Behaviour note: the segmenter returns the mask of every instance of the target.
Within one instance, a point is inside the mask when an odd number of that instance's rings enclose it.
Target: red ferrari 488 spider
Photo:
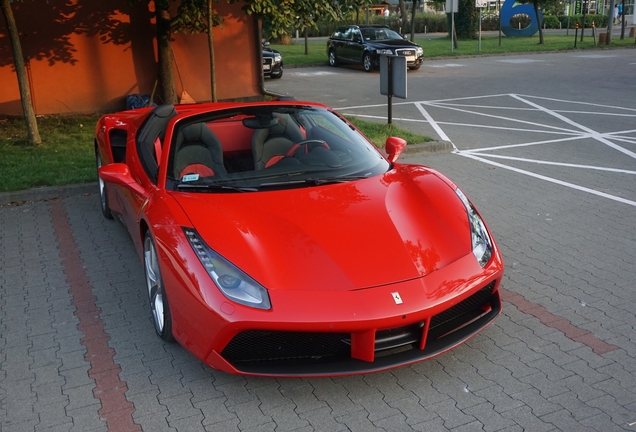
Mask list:
[[[102,117],[96,127],[96,153],[102,214],[108,218],[116,217],[127,229],[143,263],[153,321],[158,335],[166,341],[175,340],[210,367],[231,373],[267,376],[327,376],[366,373],[405,365],[435,356],[469,339],[489,325],[501,311],[499,287],[503,274],[503,261],[492,236],[475,207],[452,181],[430,168],[396,162],[406,142],[393,136],[386,141],[386,158],[347,120],[325,105],[293,101],[167,105],[131,110]]]

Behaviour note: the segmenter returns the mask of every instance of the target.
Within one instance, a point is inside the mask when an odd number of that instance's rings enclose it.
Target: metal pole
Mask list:
[[[479,11],[479,36],[478,51],[481,51],[481,45],[482,27],[482,9],[480,6]]]
[[[499,26],[499,46],[503,45],[502,44],[502,40],[501,21],[501,15],[500,17],[501,9],[501,0],[498,0],[497,5],[498,10],[498,14],[499,20],[498,18],[499,23],[498,28]]]
[[[392,57],[389,55],[387,59],[388,79],[388,125],[392,125],[392,107],[393,85],[393,78]]]
[[[451,52],[453,52],[454,48],[454,0],[451,0]]]

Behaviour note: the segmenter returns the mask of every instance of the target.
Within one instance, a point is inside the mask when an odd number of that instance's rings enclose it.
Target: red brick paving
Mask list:
[[[90,364],[89,376],[94,380],[96,385],[93,391],[94,396],[101,401],[102,407],[99,411],[100,417],[106,421],[109,430],[116,431],[140,431],[141,427],[133,422],[134,405],[126,399],[125,394],[128,389],[126,382],[121,381],[119,375],[121,368],[113,359],[115,352],[108,344],[110,337],[104,330],[104,324],[99,315],[101,311],[96,305],[97,300],[92,291],[91,283],[82,266],[83,262],[78,251],[78,246],[74,239],[68,218],[61,200],[50,200],[49,208],[58,244],[58,249],[65,271],[73,304],[76,308],[75,316],[79,321],[78,328],[83,334],[81,341],[86,348],[85,358]]]
[[[553,314],[548,311],[542,306],[528,301],[522,295],[505,290],[500,288],[503,300],[508,302],[514,305],[522,312],[536,317],[545,325],[561,331],[569,338],[573,340],[584,344],[588,346],[597,354],[605,354],[618,348],[599,339],[589,331],[574,326],[571,322],[564,318]]]

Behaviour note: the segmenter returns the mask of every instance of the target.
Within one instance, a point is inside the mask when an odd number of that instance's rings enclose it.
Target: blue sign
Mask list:
[[[533,5],[529,4],[516,4],[516,0],[505,0],[500,12],[501,28],[502,32],[508,37],[529,37],[534,35],[539,29],[539,23],[536,22],[536,17]],[[530,20],[530,26],[520,29],[516,29],[511,26],[511,21],[512,17],[521,14],[525,14],[529,16]],[[539,21],[543,21],[542,11],[539,9]]]

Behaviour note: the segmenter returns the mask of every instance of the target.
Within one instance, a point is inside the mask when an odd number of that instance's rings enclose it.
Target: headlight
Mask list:
[[[270,310],[271,306],[267,290],[238,268],[210,248],[202,239],[194,229],[184,227],[183,230],[187,238],[202,264],[219,290],[229,299],[238,303],[248,306],[261,309]]]
[[[492,255],[492,243],[483,221],[471,203],[458,187],[455,191],[467,210],[471,232],[472,250],[473,254],[482,268],[484,267],[490,259]]]
[[[423,54],[423,48],[421,47],[417,47],[416,51],[416,55],[418,56],[422,56]]]
[[[376,52],[378,54],[392,55],[393,53],[394,52],[390,49],[377,49]]]
[[[274,63],[280,63],[282,60],[282,56],[280,55],[274,55]]]

